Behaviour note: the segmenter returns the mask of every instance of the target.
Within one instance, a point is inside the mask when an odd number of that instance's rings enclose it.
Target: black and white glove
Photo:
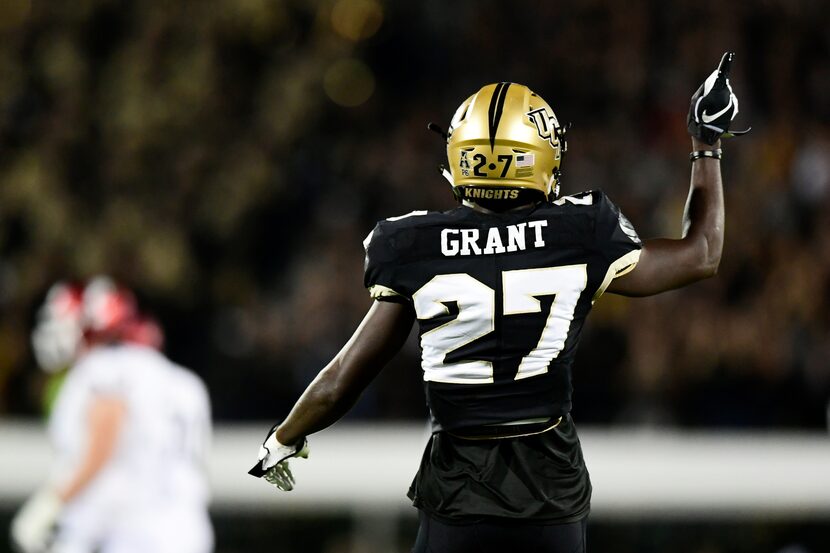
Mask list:
[[[693,96],[687,120],[687,127],[690,134],[711,146],[721,137],[726,138],[746,134],[751,128],[741,131],[729,131],[729,126],[738,113],[739,109],[738,99],[732,90],[729,80],[729,74],[732,62],[735,56],[734,52],[725,52],[717,69],[711,73]]]
[[[62,509],[63,505],[57,494],[53,489],[46,487],[34,494],[21,508],[13,518],[10,529],[11,540],[15,550],[24,553],[45,553],[49,548],[54,536],[57,520]]]
[[[282,491],[292,491],[295,481],[290,469],[288,462],[291,457],[308,458],[309,450],[307,439],[303,438],[293,445],[284,445],[277,441],[276,432],[279,425],[277,424],[272,427],[260,448],[258,457],[259,461],[247,472],[253,476],[264,479]]]

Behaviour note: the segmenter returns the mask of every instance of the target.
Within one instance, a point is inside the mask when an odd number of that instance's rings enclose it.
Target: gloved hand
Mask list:
[[[723,56],[718,68],[713,72],[709,76],[692,97],[690,108],[687,118],[687,128],[691,135],[708,144],[713,145],[722,136],[727,138],[747,133],[751,128],[741,131],[729,131],[729,127],[739,110],[738,97],[733,93],[729,80],[729,74],[734,56],[734,52],[726,52]]]
[[[276,431],[279,425],[274,425],[269,432],[259,451],[259,460],[249,472],[253,476],[264,479],[282,491],[292,491],[295,482],[287,460],[293,457],[308,458],[309,450],[307,439],[303,438],[293,445],[284,445],[276,440]]]
[[[22,553],[42,553],[46,552],[54,537],[55,526],[63,505],[55,490],[48,488],[43,488],[28,499],[13,518],[10,529],[11,540],[14,547]]]

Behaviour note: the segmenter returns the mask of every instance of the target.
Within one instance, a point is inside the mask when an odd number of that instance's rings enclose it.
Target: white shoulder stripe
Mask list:
[[[396,221],[410,217],[415,216],[422,216],[428,214],[428,210],[417,210],[406,214],[398,216],[386,218],[387,221]]]
[[[422,216],[428,214],[428,210],[416,210],[403,215],[390,217],[384,220],[392,222],[415,216]],[[367,251],[373,237],[374,228],[366,237],[363,242],[364,249]]]
[[[368,251],[369,246],[373,237],[374,230],[373,228],[364,240],[363,243],[364,250]]]
[[[589,193],[581,197],[571,196],[564,196],[552,202],[557,205],[564,205],[566,201],[572,204],[577,205],[593,205],[593,194]]]

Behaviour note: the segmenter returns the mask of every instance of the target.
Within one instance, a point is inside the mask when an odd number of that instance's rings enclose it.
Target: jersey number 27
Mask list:
[[[467,273],[436,275],[413,295],[414,306],[418,320],[426,320],[451,314],[447,303],[457,303],[458,313],[454,319],[421,335],[423,359],[424,380],[460,384],[479,384],[493,382],[493,365],[490,361],[474,360],[444,363],[448,354],[494,331],[496,312],[496,291]],[[553,295],[554,299],[537,344],[520,362],[515,379],[522,379],[547,373],[550,362],[559,355],[565,344],[577,303],[587,284],[587,266],[579,265],[502,271],[503,316],[542,312],[542,304],[536,297]]]

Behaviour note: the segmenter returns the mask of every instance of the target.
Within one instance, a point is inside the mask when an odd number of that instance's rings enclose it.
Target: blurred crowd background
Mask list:
[[[576,420],[606,423],[642,422],[696,426],[822,426],[830,384],[830,219],[830,13],[817,1],[764,1],[743,3],[631,1],[621,10],[611,0],[576,2],[427,2],[231,0],[166,1],[82,0],[70,2],[2,1],[0,11],[0,413],[36,413],[40,382],[27,344],[33,311],[54,280],[109,272],[136,289],[167,327],[169,355],[200,373],[209,382],[218,419],[280,418],[303,387],[347,339],[370,303],[362,284],[362,240],[378,219],[418,209],[449,209],[455,201],[436,168],[445,159],[441,138],[425,129],[429,120],[446,126],[456,106],[482,84],[506,79],[527,84],[548,99],[562,120],[574,123],[564,164],[564,194],[601,187],[619,204],[644,237],[678,236],[689,176],[685,119],[690,96],[727,48],[738,52],[732,80],[742,104],[736,126],[753,125],[752,134],[725,145],[727,240],[720,275],[711,281],[648,300],[602,299],[589,323],[576,370]],[[380,419],[424,417],[415,340],[369,393],[354,416]]]
[[[320,0],[79,0],[69,1],[1,0],[0,5],[0,414],[37,414],[44,380],[35,369],[29,345],[30,323],[47,287],[56,279],[110,273],[132,287],[166,326],[168,355],[198,372],[209,385],[217,419],[279,419],[308,382],[348,338],[371,303],[362,284],[362,240],[379,219],[419,209],[451,209],[455,203],[437,168],[446,158],[442,139],[425,128],[430,120],[446,126],[457,105],[484,83],[506,80],[528,84],[552,105],[561,121],[574,123],[563,168],[563,194],[602,187],[623,210],[643,237],[678,236],[690,171],[685,117],[691,95],[728,49],[738,52],[731,80],[741,104],[735,128],[754,127],[748,136],[725,143],[723,167],[727,201],[727,239],[720,274],[710,281],[650,299],[602,298],[589,319],[575,370],[575,419],[588,423],[678,425],[686,427],[824,427],[830,386],[830,9],[820,0],[762,0],[726,3],[714,0],[654,0],[555,2]],[[361,401],[352,418],[380,420],[425,418],[415,337]]]

